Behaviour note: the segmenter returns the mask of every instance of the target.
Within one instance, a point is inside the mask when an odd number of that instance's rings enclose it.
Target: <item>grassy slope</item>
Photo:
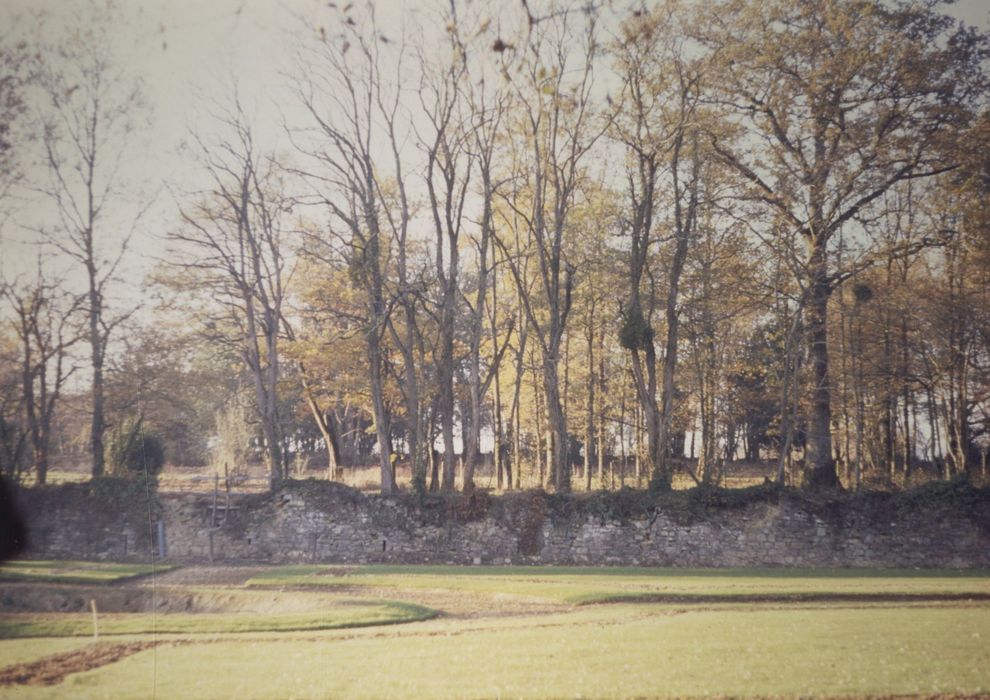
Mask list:
[[[479,626],[477,621],[437,621],[426,623],[432,633],[412,634],[409,628],[395,628],[387,634],[313,642],[262,640],[162,648],[141,653],[104,668],[72,676],[64,685],[53,688],[13,688],[10,697],[150,697],[154,677],[158,696],[207,698],[326,697],[384,698],[395,697],[599,697],[724,695],[743,696],[836,696],[990,691],[990,611],[987,607],[898,609],[873,608],[709,610],[677,615],[653,606],[620,605],[581,610],[552,618],[533,618],[526,624]]]
[[[149,575],[153,571],[160,573],[175,568],[171,566],[143,564],[126,564],[76,561],[46,561],[22,560],[6,562],[0,565],[0,580],[17,581],[31,581],[41,583],[69,583],[88,584],[111,583],[139,576]]]

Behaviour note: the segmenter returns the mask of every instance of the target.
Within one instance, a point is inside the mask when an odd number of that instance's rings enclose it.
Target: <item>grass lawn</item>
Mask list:
[[[59,653],[84,646],[88,641],[84,639],[73,638],[51,639],[40,638],[36,639],[0,639],[0,668],[8,665],[32,661],[48,655]]]
[[[149,564],[127,564],[77,561],[45,561],[24,560],[0,563],[0,581],[26,581],[42,583],[65,583],[88,584],[113,583],[127,579],[150,574],[154,571],[160,573],[175,567],[157,564],[153,566]]]
[[[207,698],[345,697],[364,698],[616,697],[727,696],[854,696],[895,694],[984,693],[990,691],[990,609],[925,608],[906,610],[880,608],[764,610],[703,610],[679,615],[655,606],[617,605],[565,613],[552,620],[529,619],[528,624],[484,625],[462,620],[425,622],[421,634],[397,627],[384,634],[344,638],[328,636],[307,640],[270,638],[170,647],[144,651],[99,669],[72,675],[61,686],[8,688],[11,697],[137,698],[152,696]]]
[[[325,611],[260,615],[243,613],[157,616],[158,636],[140,632],[148,615],[119,615],[118,637],[108,637],[106,643],[161,640],[159,647],[136,650],[110,662],[77,669],[52,686],[10,685],[0,687],[3,698],[127,698],[164,697],[217,698],[332,698],[759,697],[855,697],[901,695],[990,695],[990,610],[988,573],[882,571],[692,570],[442,567],[296,567],[278,567],[252,581],[252,586],[317,586],[328,602]],[[368,611],[355,604],[354,614],[409,615],[414,624],[346,629],[298,626],[334,613],[363,588],[401,601],[470,599],[478,603],[468,614],[453,613],[430,619],[422,606],[368,600]],[[81,639],[0,641],[0,667],[38,657],[43,642],[59,653]],[[0,615],[0,624],[87,625],[75,615]],[[613,597],[657,593],[675,591],[681,598],[619,603]],[[251,620],[280,619],[284,626],[252,626]],[[809,592],[850,597],[808,601]],[[946,592],[976,599],[937,600]],[[70,634],[65,627],[50,626],[46,634]],[[883,603],[861,596],[887,595]],[[527,608],[533,598],[551,602]]]

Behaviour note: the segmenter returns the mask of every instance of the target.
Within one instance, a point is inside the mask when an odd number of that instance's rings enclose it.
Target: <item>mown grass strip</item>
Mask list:
[[[206,613],[194,614],[174,613],[155,616],[144,613],[133,614],[119,613],[103,615],[99,619],[99,632],[101,636],[142,634],[154,632],[161,634],[185,634],[313,631],[402,624],[430,619],[438,616],[439,612],[429,607],[398,601],[356,602],[351,605],[318,611],[284,614],[227,613],[221,614]],[[80,637],[93,635],[93,620],[89,614],[65,613],[40,615],[33,613],[16,613],[0,617],[0,639],[47,637]]]
[[[545,567],[513,567],[505,570],[494,567],[304,567],[279,567],[246,582],[249,587],[279,587],[309,589],[433,589],[480,594],[522,596],[569,604],[612,602],[845,602],[990,600],[990,576],[985,572],[930,571],[796,570],[777,569],[711,570],[627,569]]]
[[[690,604],[784,604],[829,603],[928,603],[983,602],[990,601],[990,593],[844,593],[812,592],[775,594],[742,593],[733,595],[717,594],[699,594],[642,592],[644,593],[594,593],[569,597],[568,602],[577,605],[616,604],[621,603]]]

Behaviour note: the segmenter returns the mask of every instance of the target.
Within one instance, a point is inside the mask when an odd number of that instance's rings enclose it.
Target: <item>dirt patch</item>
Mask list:
[[[159,642],[150,641],[146,642],[132,642],[116,644],[100,643],[89,645],[84,648],[50,656],[31,662],[16,664],[0,670],[0,687],[19,685],[54,685],[63,681],[67,675],[97,668],[120,660],[131,655],[156,646]],[[184,639],[165,643],[169,645],[185,644]]]
[[[440,615],[445,618],[468,619],[545,615],[569,610],[572,606],[551,601],[547,599],[506,594],[494,594],[438,589],[408,588],[378,588],[356,587],[351,591],[352,595],[368,598],[383,598],[418,604],[440,611]]]
[[[233,565],[229,566],[194,566],[182,567],[157,574],[154,581],[149,576],[140,581],[141,585],[176,586],[188,585],[203,586],[244,586],[248,580],[270,570],[271,566],[248,566]]]

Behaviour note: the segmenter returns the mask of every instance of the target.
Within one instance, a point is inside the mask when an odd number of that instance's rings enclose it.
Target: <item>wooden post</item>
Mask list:
[[[91,609],[92,613],[93,627],[93,635],[94,641],[98,639],[99,635],[98,626],[98,622],[97,607],[95,599],[91,599],[90,604]]]

